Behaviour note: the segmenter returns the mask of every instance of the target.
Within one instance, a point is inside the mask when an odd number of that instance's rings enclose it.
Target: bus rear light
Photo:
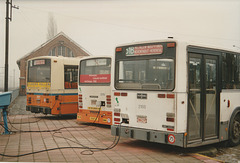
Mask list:
[[[78,107],[81,109],[84,107],[81,105]]]
[[[167,128],[167,131],[174,131],[174,129]]]
[[[121,96],[127,96],[129,94],[125,93],[121,93]]]
[[[158,98],[165,98],[166,95],[164,94],[158,94]]]
[[[170,48],[171,47],[175,47],[175,43],[167,43],[167,47]]]
[[[122,48],[116,48],[116,52],[121,52],[122,50]]]
[[[229,109],[230,105],[230,100],[228,100],[227,102],[227,106]]]
[[[174,118],[168,118],[167,116],[166,121],[170,122],[174,122]]]
[[[114,96],[120,96],[120,92],[114,92]]]
[[[106,95],[106,102],[107,100],[106,104],[107,102],[107,107],[109,107],[110,109],[111,105],[111,95]]]
[[[114,96],[127,96],[128,94],[124,92],[122,93],[118,92],[114,92]]]
[[[120,122],[120,118],[114,118],[114,121]]]
[[[82,102],[82,99],[79,99],[79,102]]]
[[[114,124],[121,124],[118,122],[114,122]]]
[[[175,95],[173,94],[167,94],[167,98],[175,98]]]
[[[114,113],[114,116],[120,116],[120,113]]]
[[[82,96],[80,93],[78,97],[80,103],[81,102],[82,102]],[[80,100],[81,100],[81,101],[80,101]]]

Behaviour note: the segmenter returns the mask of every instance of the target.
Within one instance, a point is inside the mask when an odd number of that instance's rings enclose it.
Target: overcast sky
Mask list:
[[[97,55],[106,54],[113,55],[115,46],[125,43],[136,41],[157,40],[166,38],[172,36],[177,39],[182,39],[197,42],[208,45],[212,45],[240,51],[240,0],[144,0],[66,0],[13,0],[13,4],[19,6],[19,10],[13,9],[13,17],[10,23],[10,41],[9,64],[9,73],[10,79],[9,86],[12,85],[13,72],[14,68],[16,72],[16,85],[18,84],[19,70],[15,61],[47,41],[47,31],[49,14],[53,14],[57,24],[57,28],[58,32],[63,32],[93,55]],[[0,62],[0,67],[4,67],[5,45],[5,0],[0,0],[0,53],[1,57]],[[0,86],[3,85],[3,68],[0,68]],[[239,46],[239,49],[232,46],[234,45]]]

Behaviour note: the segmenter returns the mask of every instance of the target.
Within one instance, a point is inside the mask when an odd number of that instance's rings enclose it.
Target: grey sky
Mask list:
[[[234,0],[208,0],[203,1],[191,0],[90,0],[78,0],[73,1],[65,0],[48,0],[44,1],[40,0],[13,0],[13,4],[20,6],[20,10],[13,10],[13,20],[10,24],[10,42],[9,75],[13,76],[13,69],[16,69],[16,76],[19,77],[19,71],[16,64],[16,60],[35,49],[43,43],[47,41],[47,26],[49,13],[53,13],[57,23],[58,32],[62,31],[87,50],[94,55],[107,54],[114,54],[114,49],[116,45],[134,41],[157,40],[171,36],[180,39],[188,40],[230,49],[234,49],[233,45],[240,46],[240,1]],[[0,3],[0,34],[0,67],[4,67],[5,41],[5,1],[1,0]],[[0,73],[0,86],[2,85],[3,77]],[[1,74],[3,69],[0,69]]]

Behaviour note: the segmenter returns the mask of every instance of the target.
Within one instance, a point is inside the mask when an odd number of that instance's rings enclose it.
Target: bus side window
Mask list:
[[[227,53],[222,55],[222,77],[223,89],[239,89],[240,87],[240,56],[235,54],[234,54]]]
[[[64,88],[67,89],[77,89],[77,76],[78,78],[77,74],[78,75],[77,71],[78,73],[78,67],[76,66],[64,66]]]

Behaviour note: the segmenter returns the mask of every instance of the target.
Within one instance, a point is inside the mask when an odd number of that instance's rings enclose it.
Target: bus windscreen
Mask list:
[[[35,60],[32,60],[28,62],[28,82],[50,82],[51,78],[51,60],[49,59],[39,59]]]
[[[80,76],[79,82],[80,80],[79,84],[81,85],[88,84],[86,85],[93,84],[101,84],[105,85],[106,84],[110,84],[111,76],[111,59],[109,58],[97,58],[99,59],[94,59],[82,60],[80,63],[80,71],[79,78]]]

